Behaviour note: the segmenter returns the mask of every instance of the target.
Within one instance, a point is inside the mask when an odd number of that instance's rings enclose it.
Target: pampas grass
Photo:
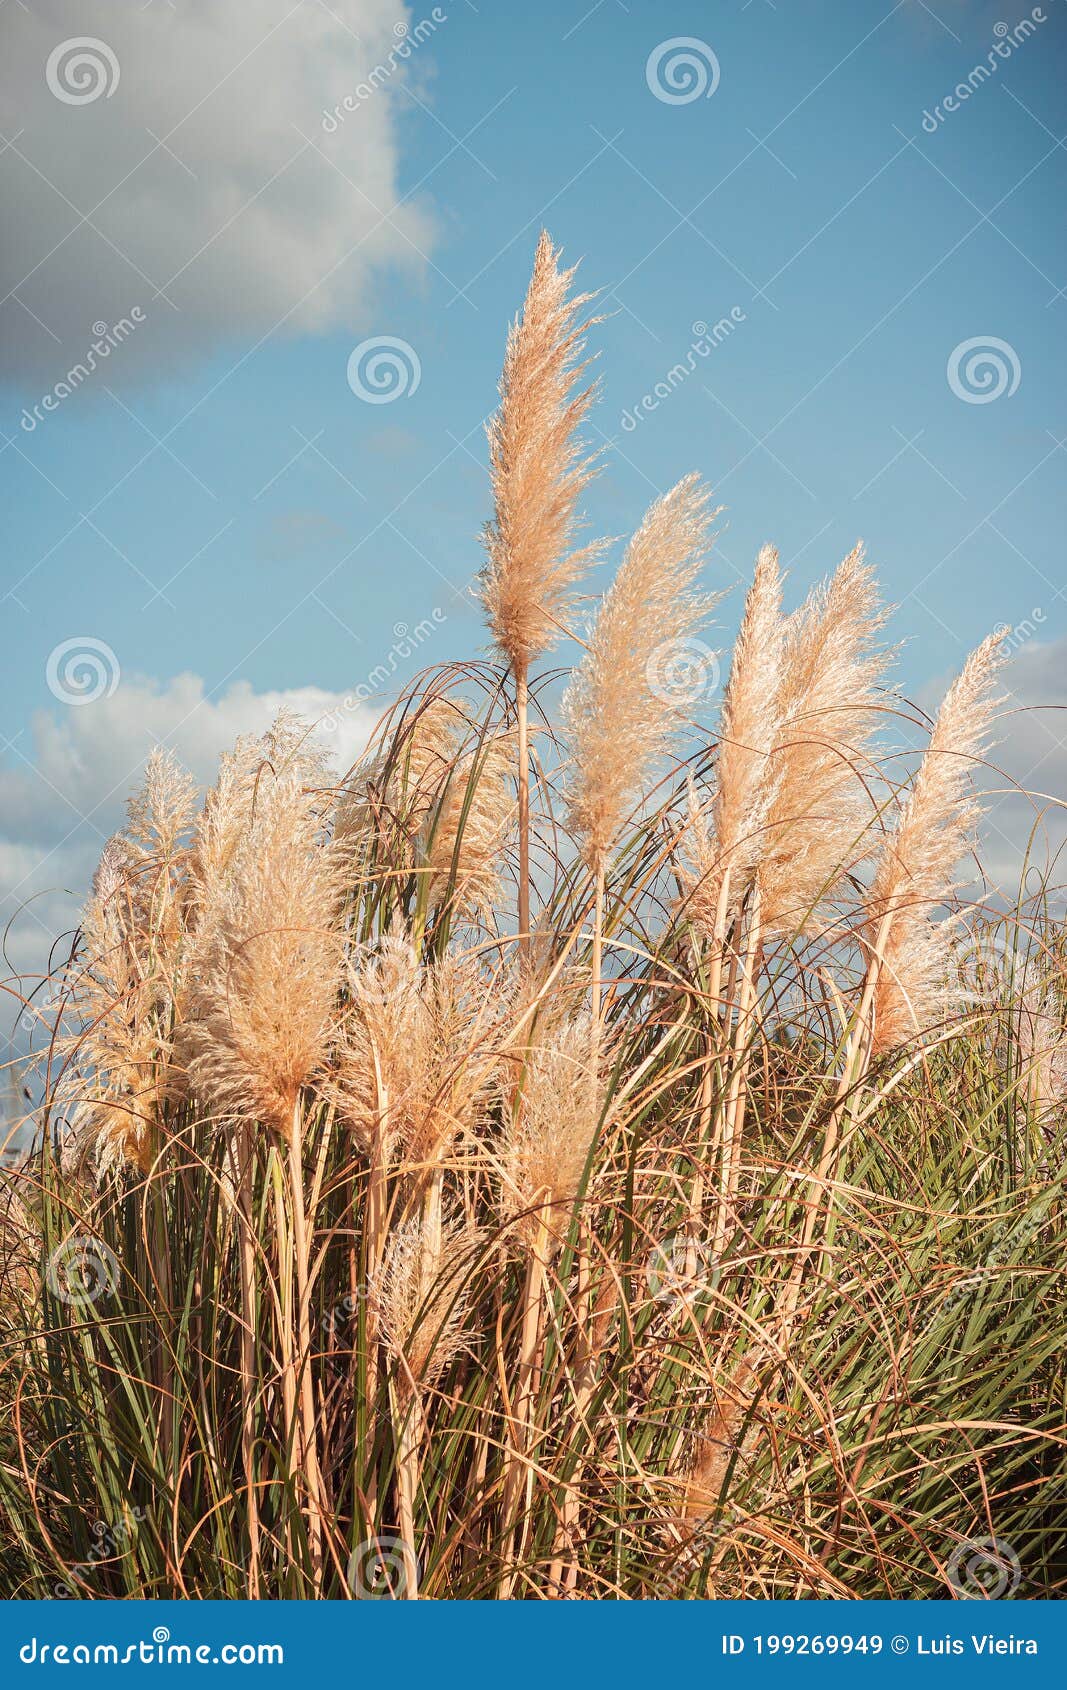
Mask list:
[[[694,863],[686,905],[688,917],[710,946],[708,994],[713,1016],[719,1017],[723,968],[726,961],[728,916],[751,896],[746,946],[741,963],[736,1052],[744,1051],[750,1030],[752,970],[760,936],[759,885],[754,882],[764,844],[765,819],[773,796],[771,755],[779,725],[783,631],[778,553],[767,546],[759,553],[753,583],[747,596],[722,707],[714,795],[706,808],[689,786],[689,847]],[[744,1085],[743,1063],[734,1061],[722,1107],[720,1200],[715,1232],[715,1249],[722,1249],[736,1182],[735,1138]],[[711,1131],[712,1064],[717,1056],[717,1041],[711,1041],[706,1051],[702,1081],[702,1137],[709,1139]],[[699,1231],[703,1205],[703,1175],[695,1183],[690,1228]]]
[[[696,476],[687,476],[650,508],[628,547],[616,577],[599,609],[584,656],[563,699],[562,718],[573,762],[567,790],[568,821],[593,880],[594,896],[592,960],[594,1030],[599,1033],[602,981],[605,865],[628,812],[681,723],[675,698],[656,678],[683,646],[709,621],[715,600],[697,585],[704,566],[715,513]]]
[[[1023,1598],[1063,1590],[1065,1133],[1063,993],[1067,944],[1051,887],[1009,910],[961,905],[958,874],[980,813],[970,774],[988,748],[1000,646],[986,641],[948,692],[913,780],[899,782],[891,681],[874,578],[858,550],[796,608],[772,547],[760,552],[720,710],[677,692],[710,615],[710,497],[690,476],[651,507],[595,613],[556,728],[547,710],[539,760],[544,866],[535,943],[529,933],[529,829],[514,825],[515,688],[572,611],[577,505],[591,469],[574,436],[590,398],[579,371],[580,300],[545,239],[521,324],[512,331],[492,458],[497,514],[485,591],[499,661],[419,676],[347,774],[327,768],[310,725],[288,718],[227,754],[203,799],[173,762],[153,759],[123,834],[106,845],[74,950],[34,1007],[42,1077],[37,1149],[0,1190],[0,1553],[8,1594],[32,1597],[357,1599],[370,1594],[366,1564],[386,1564],[386,1593],[410,1598],[949,1597],[955,1551],[994,1535],[1018,1554]]]
[[[993,634],[973,653],[943,701],[915,782],[883,847],[866,905],[866,937],[871,948],[870,985],[873,1055],[889,1049],[940,1021],[944,1003],[943,990],[948,974],[951,925],[935,913],[953,894],[956,870],[972,842],[980,810],[972,789],[973,768],[986,754],[991,721],[998,701],[992,689],[1002,660],[1003,635]]]
[[[721,951],[725,937],[727,914],[742,899],[761,860],[768,809],[773,795],[771,756],[781,718],[783,624],[777,550],[768,546],[761,550],[739,630],[722,707],[714,792],[707,814],[690,791],[691,848],[696,862],[688,908],[689,917]]]
[[[871,795],[876,769],[874,745],[890,705],[882,686],[890,658],[879,642],[885,618],[872,571],[859,546],[850,553],[827,583],[818,587],[786,622],[772,766],[774,793],[766,815],[766,834],[762,849],[763,919],[768,930],[790,932],[818,921],[823,906],[845,873],[856,870],[874,848]]]
[[[915,781],[887,838],[865,902],[862,937],[868,958],[833,1109],[814,1177],[813,1190],[785,1304],[787,1328],[792,1320],[821,1196],[833,1172],[843,1117],[872,1059],[937,1030],[950,1004],[953,920],[937,911],[955,892],[955,873],[972,837],[981,811],[970,782],[975,764],[984,756],[997,699],[992,689],[1002,657],[1003,634],[991,634],[973,654],[943,700]],[[833,1192],[825,1226],[829,1233]]]
[[[604,1098],[602,1076],[597,1074],[593,1023],[589,1014],[579,1014],[552,1028],[528,1050],[519,1087],[507,1087],[505,1129],[501,1152],[501,1209],[504,1217],[515,1221],[516,1235],[527,1249],[541,1251],[545,1258],[563,1245],[601,1116]]]
[[[689,475],[652,505],[629,545],[614,582],[602,602],[589,637],[587,651],[575,673],[561,709],[572,761],[568,792],[568,821],[589,867],[604,863],[632,805],[682,720],[678,703],[656,674],[709,621],[715,599],[698,585],[706,562],[715,512],[696,475]]]
[[[595,472],[596,458],[583,447],[579,432],[596,394],[593,384],[582,385],[589,365],[582,357],[585,335],[598,319],[580,319],[594,295],[570,293],[575,269],[561,270],[558,251],[542,230],[522,314],[509,330],[498,410],[488,428],[494,515],[484,534],[487,561],[482,580],[482,597],[493,638],[513,677],[516,691],[519,847],[518,917],[521,949],[526,954],[530,935],[528,686],[530,664],[560,640],[573,610],[575,586],[600,555],[600,542],[575,546],[579,501]]]
[[[322,817],[294,774],[262,781],[254,814],[198,937],[184,1033],[190,1082],[210,1113],[220,1120],[262,1122],[286,1140],[290,1135],[302,1088],[325,1061],[332,1026],[341,956],[334,924],[341,897],[339,861],[319,838]]]
[[[595,458],[582,448],[579,432],[596,395],[593,384],[582,384],[590,363],[582,358],[585,335],[597,319],[582,319],[582,312],[595,296],[571,293],[575,269],[560,269],[560,252],[542,231],[523,310],[509,331],[500,391],[500,405],[488,428],[494,518],[485,531],[487,561],[482,580],[482,596],[494,641],[516,676],[559,641],[573,610],[575,585],[600,554],[600,542],[575,548],[579,501],[595,472]]]
[[[147,763],[143,788],[129,803],[127,831],[108,840],[93,878],[92,894],[84,912],[85,966],[72,971],[64,983],[63,1028],[56,1048],[72,1057],[60,1086],[72,1126],[70,1154],[78,1159],[93,1158],[102,1171],[127,1159],[148,1170],[157,1151],[164,1102],[180,1094],[185,1081],[174,1043],[175,1024],[181,1020],[188,980],[181,904],[186,894],[186,836],[193,817],[195,789],[190,778],[166,755],[156,750]]]

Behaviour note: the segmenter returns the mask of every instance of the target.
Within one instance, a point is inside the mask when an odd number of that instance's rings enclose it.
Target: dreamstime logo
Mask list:
[[[19,1649],[19,1660],[25,1665],[114,1667],[131,1664],[148,1666],[230,1665],[282,1666],[285,1662],[284,1646],[278,1643],[173,1643],[167,1626],[156,1626],[150,1639],[128,1642],[58,1643],[40,1642],[35,1635]]]
[[[692,323],[693,339],[684,357],[667,371],[662,379],[631,408],[624,410],[620,419],[621,427],[627,432],[633,432],[645,414],[655,411],[661,402],[667,398],[695,371],[699,359],[704,359],[730,335],[736,326],[747,320],[745,310],[735,305],[726,317],[721,318],[710,326],[701,318]]]
[[[994,631],[1001,636],[1001,653],[1014,653],[1021,649],[1030,639],[1035,637],[1046,620],[1046,611],[1040,607],[1035,607],[1029,617],[1024,618],[1014,625],[1005,623],[998,624]]]
[[[409,1588],[409,1564],[414,1564],[414,1557],[403,1539],[395,1535],[388,1534],[367,1540],[353,1550],[348,1563],[347,1580],[352,1596],[357,1599],[396,1600],[406,1598]],[[418,1571],[415,1565],[415,1589],[418,1583]]]
[[[1010,397],[1017,391],[1021,378],[1021,368],[1018,356],[1011,344],[994,336],[986,335],[971,338],[958,344],[949,356],[946,370],[949,387],[956,397],[970,404],[988,404],[1006,394]]]
[[[403,1000],[410,994],[414,994],[417,988],[406,959],[399,959],[395,948],[386,943],[383,947],[376,939],[361,942],[354,947],[349,962],[354,1000],[357,1008],[375,1010]]]
[[[90,1560],[72,1565],[67,1569],[68,1579],[54,1584],[53,1593],[59,1599],[74,1597],[86,1588],[85,1574],[94,1572],[101,1561],[111,1561],[120,1557],[137,1537],[136,1528],[147,1519],[146,1510],[136,1505],[128,1514],[126,1519],[110,1524],[97,1520],[92,1523],[90,1530],[95,1541],[89,1552]],[[161,1639],[157,1633],[154,1641],[167,1641],[169,1632]]]
[[[322,1317],[322,1328],[327,1338],[338,1339],[362,1303],[373,1301],[374,1294],[370,1286],[359,1285],[355,1292],[347,1294]]]
[[[66,40],[53,49],[46,62],[45,79],[50,92],[63,103],[80,106],[93,102],[102,96],[109,99],[117,89],[120,78],[120,66],[115,54],[107,43],[94,37],[79,37]]]
[[[357,709],[373,697],[396,675],[401,664],[410,659],[435,630],[447,621],[446,611],[436,606],[428,617],[423,617],[413,628],[405,622],[398,622],[393,628],[394,642],[386,656],[353,691],[345,695],[338,709],[326,713],[317,724],[320,732],[329,735],[335,734],[340,728],[344,713]]]
[[[90,636],[78,636],[60,643],[50,653],[46,667],[46,678],[49,689],[60,702],[79,707],[113,696],[118,686],[121,672],[116,654],[106,642]]]
[[[654,696],[677,710],[710,700],[719,686],[720,672],[717,656],[705,643],[694,638],[668,640],[656,646],[646,662],[645,674],[647,683]]]
[[[1037,27],[1048,19],[1041,6],[1035,6],[1030,13],[1012,28],[1001,20],[992,27],[995,40],[984,61],[975,65],[966,77],[934,107],[923,111],[922,127],[927,133],[934,134],[950,115],[956,112],[988,80],[999,70],[1001,62],[1011,58],[1016,49],[1036,33]]]
[[[133,306],[129,314],[110,325],[101,319],[93,323],[92,332],[95,337],[81,360],[70,367],[62,378],[32,407],[24,407],[20,423],[25,432],[32,433],[44,419],[44,414],[55,410],[67,398],[79,389],[106,359],[148,318],[140,306]]]
[[[948,1581],[961,1599],[995,1600],[1010,1596],[1018,1587],[1022,1577],[1020,1560],[1014,1549],[1006,1540],[993,1537],[985,1537],[957,1545],[947,1565]]]
[[[353,93],[349,93],[331,109],[323,110],[320,125],[327,134],[335,134],[348,115],[372,97],[377,91],[436,29],[447,20],[447,13],[439,6],[435,6],[428,17],[422,19],[412,26],[405,20],[399,21],[392,27],[396,42],[383,61],[374,66]]]
[[[719,1264],[706,1241],[679,1233],[654,1246],[645,1272],[646,1282],[654,1300],[672,1308],[682,1304],[691,1305],[702,1295],[717,1288],[721,1275]]]
[[[663,103],[681,105],[712,96],[719,85],[720,65],[716,55],[708,44],[699,38],[679,37],[661,42],[650,54],[646,63],[646,82],[653,95]]]
[[[46,1268],[46,1282],[50,1291],[61,1302],[76,1308],[94,1304],[100,1297],[113,1293],[119,1284],[120,1270],[117,1258],[106,1244],[88,1235],[74,1235],[51,1253]]]
[[[954,952],[957,981],[954,994],[963,1010],[975,1008],[987,1014],[999,1003],[1010,987],[1016,964],[1014,945],[1012,939],[999,932],[988,933],[970,930]]]
[[[421,364],[417,354],[407,341],[393,336],[376,336],[363,341],[355,347],[348,360],[347,379],[353,394],[362,401],[373,404],[386,404],[415,393],[421,382]]]

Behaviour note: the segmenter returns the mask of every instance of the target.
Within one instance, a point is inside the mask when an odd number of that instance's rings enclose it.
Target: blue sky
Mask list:
[[[727,506],[711,585],[736,583],[765,539],[779,544],[797,597],[863,536],[893,601],[904,685],[919,691],[952,669],[995,622],[1030,622],[1019,641],[1026,693],[1062,684],[1065,295],[1063,97],[1067,25],[1061,0],[941,122],[930,114],[1031,9],[954,0],[677,4],[604,0],[598,6],[450,0],[394,69],[387,49],[433,11],[363,0],[267,2],[244,38],[207,32],[219,0],[121,6],[56,1],[3,13],[10,68],[0,85],[0,190],[15,209],[0,322],[8,359],[2,395],[4,536],[6,882],[43,900],[41,931],[61,918],[51,888],[77,880],[109,826],[124,768],[197,709],[217,738],[264,694],[342,694],[359,686],[408,629],[438,609],[441,624],[396,679],[428,661],[478,654],[485,639],[469,594],[487,502],[483,421],[493,404],[506,324],[521,299],[542,222],[611,313],[594,334],[604,384],[594,438],[611,445],[588,511],[593,530],[624,536],[653,495],[697,469]],[[109,44],[122,73],[109,95],[75,105],[53,95],[43,70],[53,43],[88,34]],[[345,374],[354,346],[378,335],[403,340],[419,366],[418,386],[385,405],[361,401]],[[85,637],[107,646],[119,676],[112,696],[72,709],[48,685],[50,654]],[[87,350],[94,321],[112,324],[138,305],[145,322],[31,430],[23,418]],[[649,55],[676,38],[693,38],[713,94],[669,103],[649,87]],[[961,398],[947,371],[960,346],[994,339],[1006,391],[984,403]],[[632,429],[621,422],[731,309],[733,329]],[[1042,726],[1019,755],[1049,783],[1065,769],[1058,734]],[[330,131],[321,116],[378,65],[378,86]]]

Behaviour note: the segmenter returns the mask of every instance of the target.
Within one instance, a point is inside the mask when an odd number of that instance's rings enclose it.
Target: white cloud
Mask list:
[[[166,744],[202,785],[212,780],[219,756],[240,734],[262,733],[283,707],[311,722],[340,774],[361,752],[379,711],[373,704],[349,707],[342,696],[311,687],[256,693],[247,682],[237,683],[217,699],[207,698],[200,677],[184,673],[164,684],[142,677],[125,678],[113,696],[82,707],[37,713],[30,744],[16,740],[14,765],[0,770],[0,922],[7,931],[4,972],[41,973],[54,940],[73,929],[103,842],[121,826],[125,801],[137,785],[147,757],[155,744]]]
[[[396,117],[408,100],[402,88],[431,71],[436,29],[418,39],[402,36],[407,14],[398,0],[191,0],[117,6],[98,0],[37,0],[32,8],[5,7],[0,65],[0,129],[14,144],[0,154],[0,200],[5,228],[0,297],[17,290],[0,308],[0,342],[8,372],[50,388],[90,348],[96,322],[112,325],[138,305],[147,317],[107,358],[108,383],[166,374],[178,354],[207,349],[224,336],[259,337],[284,319],[283,332],[396,327],[375,317],[374,278],[388,265],[420,269],[433,234],[422,204],[398,204]],[[103,42],[114,62],[91,46],[82,69],[63,54],[51,80],[74,93],[100,87],[99,96],[80,104],[58,99],[45,78],[49,58],[63,42],[88,37]],[[331,132],[322,118],[370,78],[374,86]]]

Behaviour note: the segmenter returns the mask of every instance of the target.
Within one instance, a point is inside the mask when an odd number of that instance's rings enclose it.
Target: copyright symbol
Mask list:
[[[891,1642],[891,1648],[894,1653],[900,1655],[905,1654],[909,1648],[909,1642],[906,1637],[898,1635],[893,1638]]]

